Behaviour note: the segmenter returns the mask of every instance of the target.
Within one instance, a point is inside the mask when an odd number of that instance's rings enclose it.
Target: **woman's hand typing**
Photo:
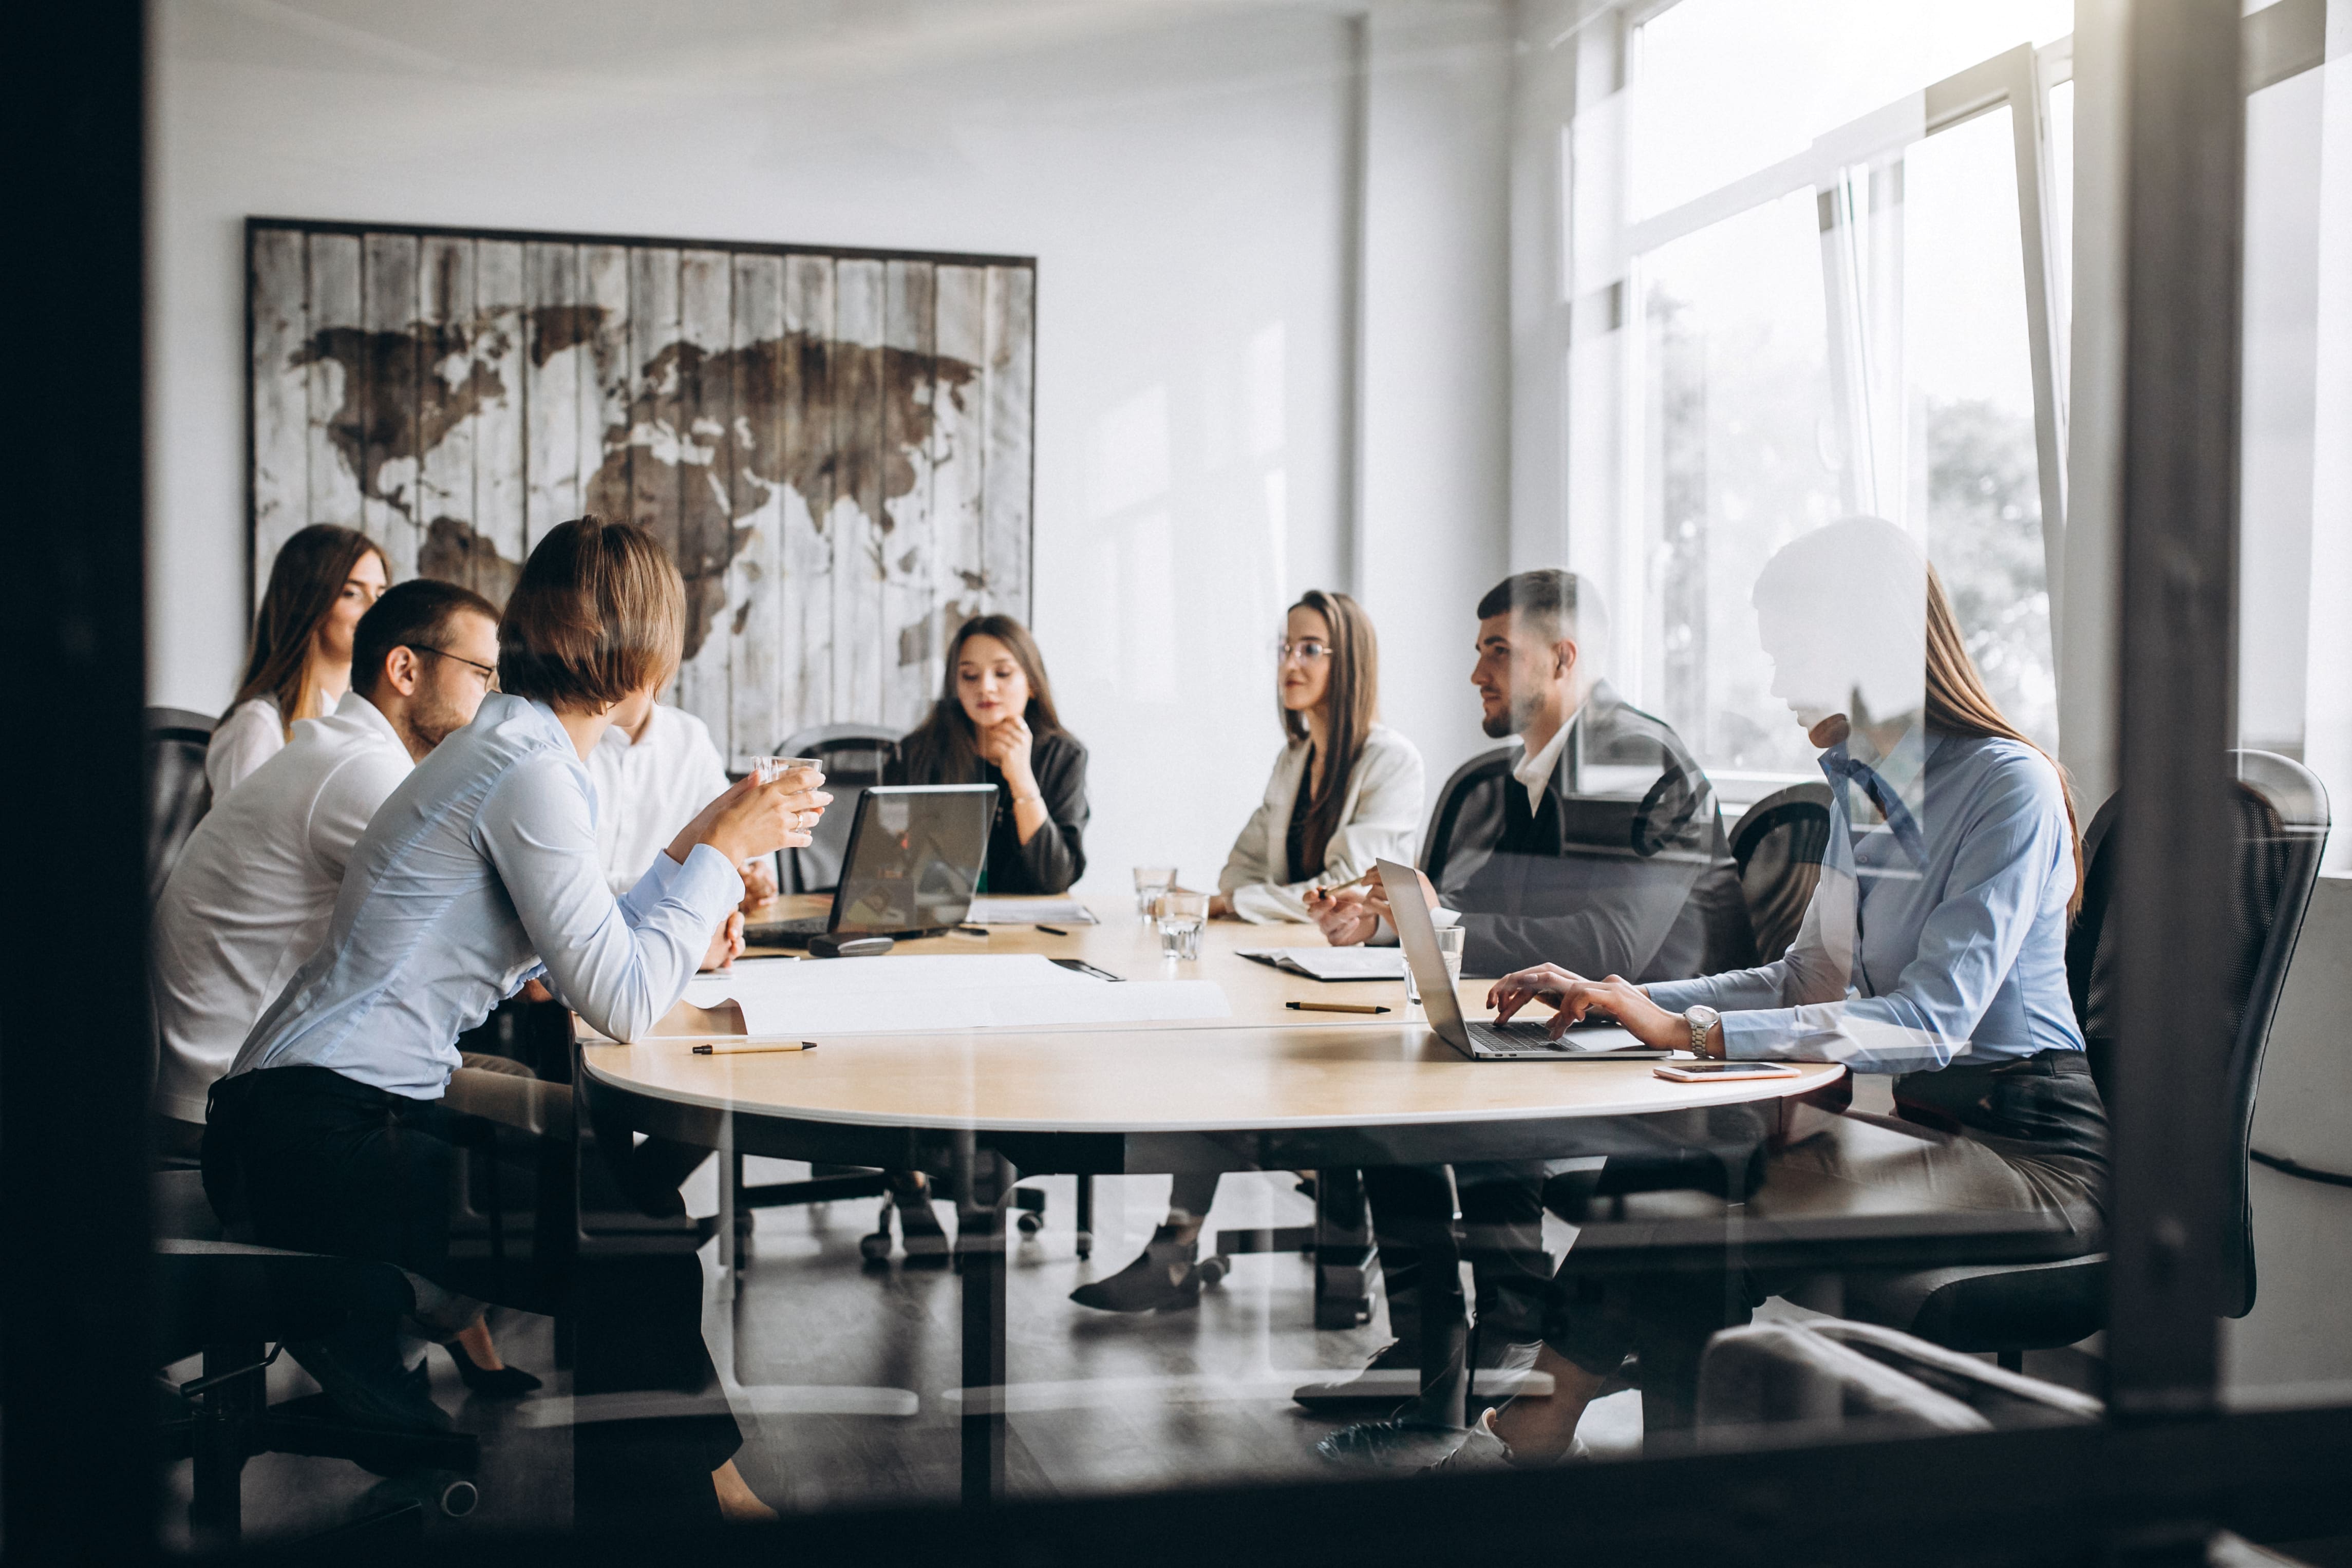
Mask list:
[[[1546,1030],[1555,1040],[1592,1011],[1613,1019],[1644,1045],[1655,1049],[1688,1049],[1689,1030],[1683,1017],[1657,1006],[1643,988],[1616,975],[1594,981],[1556,965],[1542,965],[1513,973],[1494,983],[1487,999],[1499,1022],[1506,1022],[1529,1002],[1542,1002],[1558,1009]]]

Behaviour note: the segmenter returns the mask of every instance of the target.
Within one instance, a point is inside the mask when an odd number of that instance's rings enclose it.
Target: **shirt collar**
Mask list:
[[[405,752],[405,744],[386,716],[369,699],[355,690],[345,692],[333,712],[332,716],[353,726],[365,733]]]
[[[1575,716],[1571,716],[1554,735],[1539,753],[1526,754],[1524,738],[1520,739],[1524,754],[1513,768],[1513,775],[1529,792],[1531,810],[1538,803],[1555,773],[1575,724]]]

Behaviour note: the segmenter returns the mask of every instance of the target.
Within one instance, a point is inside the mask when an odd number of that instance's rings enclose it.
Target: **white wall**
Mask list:
[[[246,619],[242,219],[260,214],[1022,254],[1039,257],[1034,619],[1068,723],[1094,750],[1091,887],[1118,884],[1137,859],[1174,858],[1192,882],[1213,878],[1277,749],[1267,648],[1291,594],[1337,581],[1349,556],[1344,505],[1357,60],[1351,22],[1335,6],[1184,0],[934,0],[848,8],[814,0],[515,0],[488,8],[453,0],[176,0],[155,13],[151,701],[215,711],[233,688]],[[1470,747],[1452,658],[1441,681],[1418,616],[1452,632],[1501,562],[1501,162],[1493,140],[1507,57],[1496,5],[1383,5],[1373,40],[1364,215],[1382,242],[1365,275],[1366,588],[1385,642],[1389,717],[1427,745],[1437,776]]]

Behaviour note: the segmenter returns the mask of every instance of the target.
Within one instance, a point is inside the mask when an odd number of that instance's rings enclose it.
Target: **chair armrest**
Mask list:
[[[509,1074],[461,1068],[453,1071],[443,1100],[448,1110],[540,1136],[571,1137],[575,1124],[571,1086]]]

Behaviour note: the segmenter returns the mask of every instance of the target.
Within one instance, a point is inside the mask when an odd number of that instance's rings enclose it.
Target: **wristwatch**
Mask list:
[[[1690,1050],[1700,1058],[1707,1058],[1713,1055],[1708,1047],[1708,1037],[1721,1018],[1717,1009],[1703,1005],[1695,1005],[1685,1009],[1682,1016],[1688,1026],[1690,1034]]]

